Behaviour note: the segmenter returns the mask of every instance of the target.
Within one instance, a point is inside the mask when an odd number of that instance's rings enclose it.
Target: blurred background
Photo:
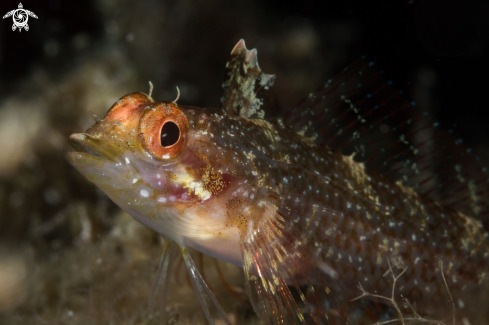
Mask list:
[[[157,100],[174,100],[177,85],[182,92],[178,103],[206,107],[218,106],[224,67],[230,52],[239,39],[244,38],[248,48],[258,48],[260,66],[264,72],[278,75],[273,90],[277,110],[285,111],[357,58],[364,55],[372,59],[407,97],[447,128],[451,128],[487,162],[489,139],[487,111],[489,16],[489,3],[485,0],[366,1],[360,0],[315,1],[257,0],[145,0],[43,1],[25,0],[23,6],[37,15],[39,19],[29,18],[29,31],[12,31],[12,17],[0,20],[0,324],[207,324],[195,295],[187,282],[185,268],[177,267],[167,308],[157,315],[148,315],[147,300],[161,252],[160,240],[154,232],[136,223],[66,162],[62,153],[70,148],[67,139],[71,133],[83,131],[95,122],[89,111],[102,116],[117,99],[130,92],[148,92],[150,79],[155,86],[153,97]],[[211,258],[195,256],[213,290],[235,324],[259,323],[244,293],[242,270],[223,263],[217,268]],[[0,15],[18,8],[19,1],[1,0]]]

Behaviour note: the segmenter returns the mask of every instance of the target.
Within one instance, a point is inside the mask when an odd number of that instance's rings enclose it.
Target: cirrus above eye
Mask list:
[[[161,130],[160,140],[161,144],[161,146],[166,147],[168,147],[174,145],[179,140],[180,134],[180,130],[179,128],[174,122],[168,121],[163,126]]]

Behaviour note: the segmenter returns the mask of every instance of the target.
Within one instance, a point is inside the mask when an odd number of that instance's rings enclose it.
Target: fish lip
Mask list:
[[[77,133],[70,135],[69,140],[70,145],[75,149],[74,152],[82,152],[88,154],[92,156],[109,160],[112,160],[112,157],[109,156],[107,150],[96,143],[97,138],[96,140],[89,135],[85,133]]]

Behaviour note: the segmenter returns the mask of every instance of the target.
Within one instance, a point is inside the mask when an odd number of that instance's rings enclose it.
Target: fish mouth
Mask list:
[[[96,148],[99,148],[89,135],[88,135],[84,133],[75,133],[77,134],[72,134],[69,138],[70,145],[74,148],[76,152],[81,152],[89,154],[96,157],[103,158],[101,154],[100,155]]]
[[[76,150],[69,150],[65,152],[65,157],[72,166],[81,171],[89,167],[101,168],[107,161],[113,161],[117,156],[104,142],[97,138],[91,136],[85,133],[77,133],[71,135],[69,139],[70,144]]]
[[[116,149],[105,141],[97,137],[94,137],[86,133],[77,133],[71,135],[69,139],[70,144],[74,148],[76,152],[88,154],[92,156],[114,162],[118,158],[118,153]]]

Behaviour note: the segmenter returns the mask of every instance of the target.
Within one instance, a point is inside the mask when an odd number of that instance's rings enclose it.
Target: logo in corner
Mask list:
[[[37,19],[38,17],[31,11],[23,9],[23,7],[22,3],[19,3],[18,8],[9,12],[3,16],[3,19],[7,18],[11,16],[12,16],[13,20],[12,30],[15,31],[18,27],[18,29],[20,33],[23,27],[27,32],[29,29],[29,27],[27,23],[28,21],[28,17],[30,16]]]

